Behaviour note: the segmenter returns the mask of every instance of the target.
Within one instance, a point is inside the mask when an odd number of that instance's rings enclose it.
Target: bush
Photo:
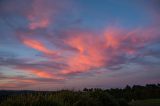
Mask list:
[[[126,100],[122,98],[118,100],[120,106],[129,106]]]

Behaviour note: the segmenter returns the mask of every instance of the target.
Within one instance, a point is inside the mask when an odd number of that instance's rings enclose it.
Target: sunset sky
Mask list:
[[[0,0],[0,89],[16,89],[45,90],[70,89],[81,89],[85,87],[90,88],[107,88],[124,87],[127,85],[153,83],[160,83],[160,0]]]

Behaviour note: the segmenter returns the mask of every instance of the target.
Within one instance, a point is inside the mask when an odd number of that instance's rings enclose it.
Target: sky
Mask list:
[[[0,89],[27,90],[48,90],[71,89],[96,88],[121,88],[130,85],[138,84],[143,85],[149,83],[160,83],[160,0],[1,0],[0,3]]]

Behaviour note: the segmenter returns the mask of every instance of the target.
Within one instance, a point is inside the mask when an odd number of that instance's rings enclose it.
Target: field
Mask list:
[[[23,94],[18,94],[2,98],[2,100],[0,104],[0,106],[125,106],[127,103],[125,101],[121,100],[117,100],[105,91],[100,90],[88,91],[75,91],[63,90],[65,91],[49,92],[34,92]]]
[[[79,92],[64,90],[66,91],[50,92],[34,92],[26,93],[15,95],[10,96],[5,98],[0,102],[0,106],[160,106],[160,99],[153,99],[139,100],[133,101],[129,103],[122,99],[118,99],[120,100],[114,98],[106,92],[97,90],[98,91],[81,92],[80,90]]]
[[[131,87],[127,85],[125,88],[121,89],[117,88],[113,89],[114,88],[109,89],[91,88],[89,89],[85,88],[82,90],[76,91],[78,90],[69,90],[49,91],[33,91],[23,90],[19,91],[9,90],[0,90],[0,106],[160,106],[160,84],[148,84],[144,86],[136,85],[135,85]]]
[[[131,105],[129,106],[160,106],[160,99],[149,99],[145,100],[139,100],[128,103]]]

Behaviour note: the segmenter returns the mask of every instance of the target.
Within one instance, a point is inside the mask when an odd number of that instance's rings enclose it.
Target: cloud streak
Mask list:
[[[24,37],[23,39],[22,37],[22,42],[27,46],[39,51],[46,54],[56,54],[56,52],[51,50],[46,47],[45,46],[43,43],[37,40],[31,39]]]

